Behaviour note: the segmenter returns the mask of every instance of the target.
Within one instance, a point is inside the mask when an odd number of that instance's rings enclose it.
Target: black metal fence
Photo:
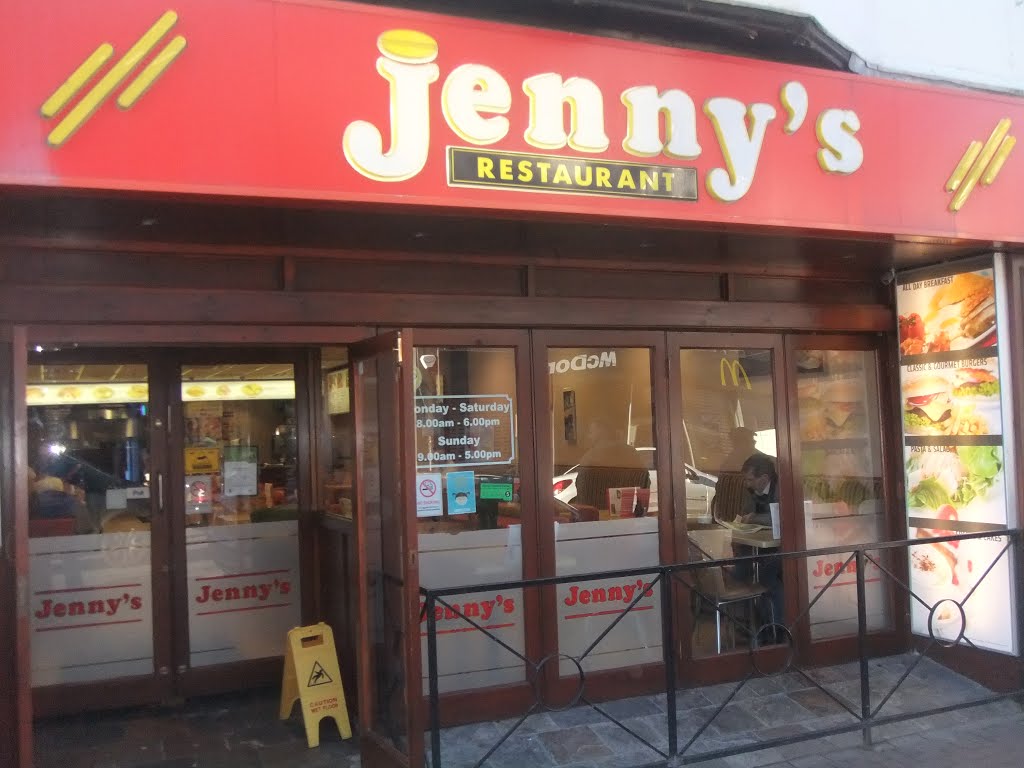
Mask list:
[[[591,707],[650,751],[652,759],[636,765],[652,766],[678,766],[860,730],[864,745],[872,744],[872,729],[879,726],[1024,696],[1024,648],[1014,657],[1018,674],[1011,693],[993,694],[909,712],[885,711],[887,705],[919,664],[935,647],[975,647],[965,612],[972,601],[1002,563],[1010,577],[1008,600],[1016,600],[1016,625],[1011,630],[1024,642],[1024,533],[1016,529],[801,551],[719,559],[704,558],[687,563],[436,589],[422,588],[422,617],[426,625],[429,716],[429,757],[431,766],[448,766],[442,751],[442,701],[439,682],[437,608],[446,617],[458,618],[465,631],[478,631],[524,663],[535,700],[489,748],[484,748],[474,768],[488,767],[490,758],[533,714],[583,705]],[[640,579],[642,586],[579,654],[555,653],[533,660],[462,610],[453,596],[464,597],[497,590],[554,588],[559,585],[611,579]],[[616,718],[587,696],[587,661],[616,627],[656,590],[659,598],[667,739],[655,744]],[[753,678],[776,676],[795,671],[833,700],[850,716],[849,723],[721,749],[699,750],[693,748],[707,729]],[[749,671],[688,739],[679,736],[676,692],[680,688],[676,647],[677,617],[683,606],[688,610],[707,608],[750,653]],[[703,575],[713,569],[771,564],[811,558],[833,564],[828,579],[789,625],[776,618],[765,623],[735,616],[727,601],[705,589]],[[856,636],[859,666],[859,702],[835,694],[795,662],[794,637],[801,622],[809,623],[814,606],[838,583],[848,585],[851,574],[856,576]],[[918,655],[889,689],[873,697],[869,647],[872,631],[868,622],[867,571],[871,569],[874,581],[891,585],[887,595],[906,595],[905,603],[927,613],[927,634],[916,637]],[[975,539],[984,539],[1000,549],[988,563],[968,563],[973,583],[958,597],[921,596],[911,589],[908,577],[911,551],[936,545],[958,548]],[[541,676],[546,664],[567,661],[576,672],[577,688],[569,703],[555,707],[542,699]],[[941,567],[941,554],[933,549],[918,566]],[[773,671],[763,670],[765,660],[782,656],[785,661]],[[780,644],[788,650],[780,655]]]

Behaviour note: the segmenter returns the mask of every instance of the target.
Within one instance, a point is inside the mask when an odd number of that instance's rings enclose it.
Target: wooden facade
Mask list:
[[[665,349],[750,343],[770,347],[780,354],[805,344],[878,351],[883,389],[883,436],[891,456],[897,449],[900,431],[891,270],[977,253],[979,246],[817,238],[775,233],[715,232],[606,224],[600,221],[558,221],[411,215],[400,211],[252,206],[241,202],[6,193],[0,219],[0,327],[4,328],[2,396],[3,538],[1,638],[19,650],[0,667],[4,690],[27,672],[28,616],[17,584],[27,579],[27,554],[19,548],[27,518],[25,477],[24,372],[26,349],[32,345],[130,350],[262,350],[290,356],[312,353],[320,345],[348,345],[386,328],[409,327],[424,344],[511,345],[526,357],[531,346],[618,343]],[[355,560],[351,528],[346,522],[309,520],[305,523],[304,546],[314,565],[303,616],[334,623],[347,679],[357,662],[352,584]],[[445,697],[449,722],[515,714],[529,698],[525,684],[496,697],[469,692]],[[655,687],[658,670],[637,668],[595,675],[587,685],[596,699]],[[272,664],[195,680],[190,695],[275,679],[280,667]],[[675,503],[662,512],[662,562],[680,560],[682,482],[674,483]],[[732,679],[740,661],[725,657],[684,664],[682,681],[694,684]],[[890,536],[905,536],[900,464],[888,462],[885,481]],[[23,753],[31,748],[28,693],[0,700],[0,713],[16,723]],[[522,367],[520,387],[537,410],[544,408],[544,362]],[[853,655],[849,642],[812,645],[802,638],[807,663],[833,662]],[[910,641],[902,607],[896,613],[896,633],[876,639],[877,652],[904,650]],[[1015,365],[1019,371],[1022,265],[1013,261]],[[152,691],[126,692],[113,682],[109,700],[127,704],[152,698]],[[526,464],[546,466],[544,440],[523,447]],[[779,404],[780,445],[786,443],[795,401]],[[553,553],[541,551],[523,576],[551,571]],[[679,374],[671,368],[654,383],[664,403]],[[659,425],[659,445],[679,444],[673,419]],[[558,642],[535,627],[526,647],[539,650]],[[34,702],[37,713],[65,709],[47,696]],[[659,460],[666,477],[674,476],[667,450]],[[313,452],[320,437],[312,430],[302,438]],[[801,548],[798,525],[786,548]],[[316,487],[315,460],[304,483]],[[552,678],[550,688],[557,698],[563,685]],[[537,489],[551,480],[540,475],[532,479]],[[794,390],[783,380],[778,397]]]

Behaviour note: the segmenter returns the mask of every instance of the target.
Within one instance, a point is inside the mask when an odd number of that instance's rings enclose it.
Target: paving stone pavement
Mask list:
[[[851,768],[898,767],[955,768],[968,765],[986,768],[1018,768],[1024,764],[1024,711],[1017,702],[1008,700],[874,727],[872,748],[864,749],[860,731],[829,736],[693,763],[708,768]],[[860,711],[859,664],[848,664],[753,679],[738,687],[735,683],[678,691],[676,696],[679,749],[700,733],[684,752],[688,759],[710,751],[744,747],[857,722],[844,706]],[[599,708],[621,722],[620,726],[589,706],[530,716],[484,764],[485,768],[636,768],[666,765],[656,749],[666,753],[668,744],[665,694],[598,704]],[[870,661],[872,706],[885,702],[877,716],[904,714],[986,698],[991,692],[928,659],[908,654]],[[471,768],[517,720],[474,724],[443,731],[441,768]],[[893,694],[889,693],[911,666],[913,670]]]
[[[36,768],[219,768],[227,766],[359,768],[357,745],[342,741],[328,720],[322,724],[320,748],[308,750],[297,708],[289,721],[278,721],[276,692],[264,690],[195,700],[179,708],[144,708],[39,721],[36,730]],[[874,728],[874,747],[864,750],[858,731],[694,763],[707,768],[873,768],[882,766],[923,768],[1017,768],[1023,764],[1024,709],[1010,700]],[[808,671],[833,697],[797,672],[750,680],[742,686],[727,684],[677,691],[679,746],[684,746],[731,695],[729,703],[687,750],[687,756],[735,746],[746,746],[855,722],[843,706],[859,701],[859,669],[856,663]],[[664,694],[600,703],[599,708],[629,728],[628,732],[591,707],[536,714],[527,719],[485,764],[485,768],[631,768],[664,764],[659,755],[642,742],[667,750],[666,701]],[[905,654],[871,661],[872,701],[876,707],[910,665],[917,663],[909,677],[884,705],[880,715],[904,713],[983,698],[990,692],[927,659]],[[470,768],[518,719],[448,728],[442,733],[442,768]]]

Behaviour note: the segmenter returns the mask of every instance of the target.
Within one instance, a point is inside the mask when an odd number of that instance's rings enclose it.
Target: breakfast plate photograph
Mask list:
[[[992,269],[984,269],[931,280],[904,285],[899,299],[899,339],[901,356],[907,357],[924,354],[964,350],[994,346],[996,342],[996,316],[995,285]]]

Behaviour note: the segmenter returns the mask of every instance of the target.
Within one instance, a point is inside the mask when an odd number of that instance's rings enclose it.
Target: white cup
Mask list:
[[[775,502],[769,504],[771,520],[772,535],[774,539],[781,539],[781,527],[779,503]]]

